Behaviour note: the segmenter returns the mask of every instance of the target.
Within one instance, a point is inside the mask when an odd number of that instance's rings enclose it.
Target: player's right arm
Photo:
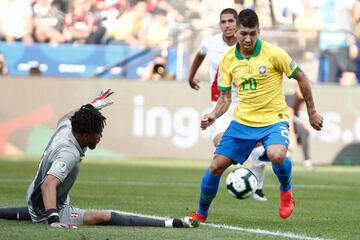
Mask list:
[[[61,183],[60,179],[54,176],[49,174],[50,175],[47,175],[42,185],[41,186],[41,190],[43,199],[44,207],[46,211],[49,226],[53,228],[77,228],[73,226],[62,222],[61,223],[59,216],[56,204],[57,188]]]
[[[198,79],[194,79],[195,76],[198,69],[201,65],[206,56],[207,55],[202,54],[199,52],[197,52],[197,53],[195,56],[191,66],[189,75],[188,80],[190,87],[195,90],[199,90],[200,88],[200,84],[199,86],[200,81]]]
[[[56,189],[60,184],[61,183],[60,179],[52,175],[47,175],[47,176],[41,186],[41,189],[45,210],[54,209],[56,209],[57,208],[56,203]]]
[[[209,126],[214,123],[216,119],[223,115],[228,109],[231,104],[232,99],[231,94],[231,90],[222,91],[224,90],[220,91],[220,95],[218,99],[217,103],[214,109],[211,113],[206,114],[201,117],[201,121],[200,125],[202,130],[204,130]]]
[[[41,191],[44,208],[45,209],[49,226],[55,228],[72,228],[73,226],[67,224],[60,221],[59,212],[57,205],[57,199],[58,195],[57,190],[58,188],[68,175],[74,168],[78,164],[80,157],[73,152],[64,148],[62,148],[57,151],[59,152],[56,157],[50,168],[47,172],[47,174],[41,185]]]
[[[57,189],[61,182],[60,179],[52,175],[48,174],[45,179],[41,186],[41,189],[44,207],[47,215],[47,220],[50,227],[57,228],[70,228],[71,226],[61,222],[60,221],[59,215],[56,203]]]
[[[215,122],[215,120],[225,113],[228,109],[232,101],[231,93],[232,83],[232,76],[230,72],[231,71],[229,67],[231,64],[231,59],[230,62],[226,55],[221,59],[219,66],[218,81],[218,88],[220,91],[220,95],[217,101],[217,103],[214,109],[211,113],[203,115],[201,119],[200,127],[204,130],[209,126]]]

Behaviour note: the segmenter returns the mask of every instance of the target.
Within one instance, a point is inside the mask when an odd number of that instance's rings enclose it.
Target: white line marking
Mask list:
[[[200,225],[202,225],[211,227],[215,228],[219,228],[233,230],[244,232],[267,235],[284,237],[292,239],[312,240],[328,240],[330,239],[326,239],[317,237],[310,237],[303,235],[293,234],[295,233],[281,232],[278,231],[274,232],[260,229],[244,228],[236,226],[222,225],[218,224],[204,223]]]
[[[218,228],[232,230],[251,233],[258,234],[285,237],[291,239],[312,240],[331,240],[329,239],[322,238],[316,237],[311,237],[304,235],[300,235],[292,233],[286,232],[280,232],[278,231],[274,232],[266,230],[259,229],[245,228],[234,226],[219,224],[206,223],[202,223],[201,226],[205,226],[214,228]],[[133,215],[143,217],[148,217],[165,220],[171,218],[169,217],[165,217],[155,216],[143,214],[129,212],[119,211],[115,211],[113,212],[117,212],[121,214],[129,215]]]

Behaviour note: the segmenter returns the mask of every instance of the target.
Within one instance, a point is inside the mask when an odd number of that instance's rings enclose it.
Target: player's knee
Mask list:
[[[218,176],[222,175],[223,172],[231,165],[231,161],[225,157],[220,155],[218,155],[216,154],[210,165],[209,170],[212,175]]]
[[[268,158],[272,161],[271,162],[277,165],[280,164],[282,164],[285,158],[286,154],[286,149],[278,148],[271,148],[273,149],[268,149],[267,154]]]
[[[99,212],[101,213],[97,214],[94,216],[96,224],[105,224],[109,222],[110,222],[111,218],[111,212],[105,211],[103,212]]]
[[[215,164],[211,164],[209,168],[210,173],[215,176],[219,176],[223,174],[222,173],[225,171],[218,166],[220,165]]]

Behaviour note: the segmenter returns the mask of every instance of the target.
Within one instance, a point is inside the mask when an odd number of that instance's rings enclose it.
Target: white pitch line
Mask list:
[[[322,238],[316,237],[311,237],[304,235],[300,235],[292,233],[286,232],[280,232],[278,231],[274,232],[266,230],[258,229],[246,228],[235,226],[219,224],[206,223],[202,223],[201,226],[206,226],[210,227],[217,228],[232,230],[251,233],[266,235],[284,237],[291,239],[312,240],[331,240],[329,239]],[[165,219],[169,219],[171,217],[165,217],[155,216],[143,214],[128,212],[119,211],[113,211],[122,214],[129,215],[133,215],[143,217],[148,217],[165,220]]]
[[[244,232],[267,235],[284,237],[292,239],[311,240],[331,240],[317,237],[311,237],[303,235],[293,234],[295,233],[280,232],[278,231],[274,232],[266,230],[259,229],[245,228],[240,227],[236,226],[224,225],[218,224],[204,223],[200,225],[202,225],[211,227],[215,228],[219,228],[233,230]]]

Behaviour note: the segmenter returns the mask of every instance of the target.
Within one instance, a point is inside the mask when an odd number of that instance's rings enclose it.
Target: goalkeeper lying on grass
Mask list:
[[[31,221],[35,223],[48,223],[50,227],[57,228],[73,228],[79,225],[96,225],[136,226],[169,227],[185,228],[198,226],[198,222],[188,218],[163,220],[154,218],[123,214],[114,211],[90,210],[84,210],[70,206],[68,194],[74,183],[79,173],[81,158],[84,157],[87,148],[94,149],[101,139],[104,126],[106,125],[106,119],[99,110],[112,104],[112,100],[107,99],[113,93],[110,89],[102,93],[89,104],[84,105],[78,110],[67,114],[59,120],[57,129],[50,140],[43,154],[38,171],[34,180],[29,186],[27,196],[28,206],[19,208],[0,208],[0,219],[23,220]]]

